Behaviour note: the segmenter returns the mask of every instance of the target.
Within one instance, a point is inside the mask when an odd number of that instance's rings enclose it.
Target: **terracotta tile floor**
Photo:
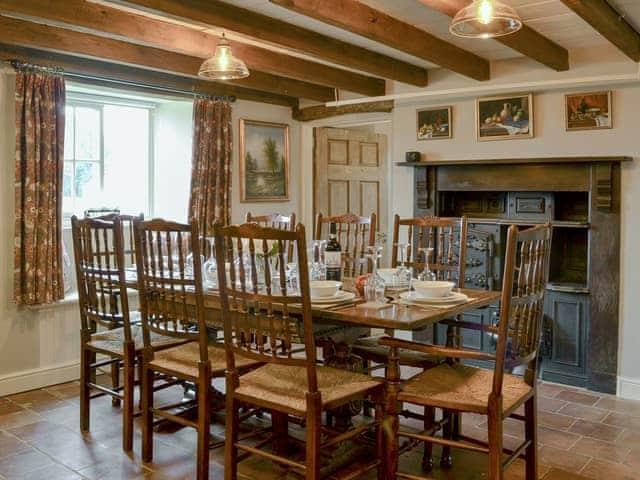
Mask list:
[[[89,479],[195,479],[195,433],[189,429],[154,435],[154,463],[146,464],[141,461],[139,428],[136,433],[134,453],[126,456],[120,449],[121,431],[120,410],[111,406],[111,399],[104,397],[92,401],[92,422],[90,435],[82,436],[79,431],[78,384],[73,382],[0,399],[0,479],[45,480]],[[540,478],[547,480],[575,480],[594,479],[629,480],[640,479],[640,403],[542,382],[539,391],[539,452]],[[459,451],[454,453],[454,467],[450,470],[433,469],[432,478],[469,480],[486,478],[484,456]],[[241,479],[246,480],[293,479],[297,477],[263,460],[250,459],[241,465]],[[486,425],[482,416],[469,414],[463,417],[463,430],[476,438],[486,438]],[[507,446],[516,445],[523,432],[519,422],[508,420],[505,425],[505,442]],[[223,479],[223,451],[218,449],[211,451],[211,480]],[[420,451],[402,456],[401,464],[407,473],[419,473]],[[524,479],[523,465],[517,461],[508,472],[507,480]],[[163,391],[165,397],[180,397],[181,389]],[[221,427],[214,425],[214,433],[222,433]],[[374,479],[376,474],[369,474],[366,479]]]

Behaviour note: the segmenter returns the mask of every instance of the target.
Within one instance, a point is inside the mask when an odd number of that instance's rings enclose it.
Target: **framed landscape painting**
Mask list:
[[[452,129],[451,120],[452,106],[428,108],[417,110],[417,140],[444,139],[448,139],[452,138]]]
[[[530,93],[525,95],[505,96],[486,98],[476,100],[476,117],[477,137],[479,141],[532,138],[534,121],[533,116],[533,95]]]
[[[240,190],[242,202],[264,202],[285,201],[289,200],[289,125],[283,124],[240,119]]]
[[[567,94],[565,97],[565,111],[566,131],[587,130],[608,129],[612,128],[612,95],[611,91],[602,91],[600,92],[594,92],[574,94]]]

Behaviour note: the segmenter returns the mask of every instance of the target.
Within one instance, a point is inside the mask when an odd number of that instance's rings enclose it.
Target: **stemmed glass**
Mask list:
[[[364,289],[365,298],[367,302],[381,303],[385,303],[385,291],[386,285],[384,281],[377,272],[377,264],[382,255],[381,253],[384,247],[380,245],[367,247],[367,252],[364,256],[371,260],[372,267],[372,271],[368,278],[365,280]]]
[[[215,254],[214,237],[207,237],[206,239],[208,242],[210,247],[209,256],[203,265],[202,269],[203,277],[205,285],[205,288],[217,288],[217,264]]]
[[[324,250],[326,247],[326,241],[315,240],[317,241],[313,241],[311,250],[310,255],[313,260],[309,266],[310,274],[310,280],[326,280],[326,265],[324,262],[324,258],[325,254]]]
[[[397,268],[393,275],[393,281],[394,287],[403,287],[407,286],[410,282],[412,275],[412,270],[406,266],[406,261],[411,244],[407,244],[399,243],[395,245],[400,255],[400,264]]]
[[[437,280],[436,274],[430,268],[430,258],[432,257],[434,249],[431,247],[426,248],[421,248],[418,250],[424,252],[424,259],[425,263],[424,266],[424,270],[418,274],[417,279],[419,281],[433,281]]]

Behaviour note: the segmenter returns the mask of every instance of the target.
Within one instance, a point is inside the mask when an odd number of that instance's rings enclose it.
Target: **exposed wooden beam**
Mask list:
[[[348,114],[363,113],[382,112],[387,113],[392,111],[394,107],[394,101],[375,101],[350,105],[327,107],[323,105],[313,106],[302,108],[293,108],[293,119],[300,121],[309,121]]]
[[[0,60],[17,60],[45,66],[60,67],[74,80],[116,86],[125,84],[129,88],[156,91],[169,90],[187,94],[191,92],[195,94],[200,93],[205,94],[234,96],[240,99],[290,107],[297,107],[299,101],[295,98],[279,95],[228,85],[201,80],[102,61],[0,43]]]
[[[593,27],[597,31],[635,62],[640,61],[640,34],[605,0],[562,0],[563,3]]]
[[[226,3],[215,0],[118,0],[119,3],[134,7],[142,8],[155,14],[191,21],[200,24],[219,27],[299,52],[304,53],[341,65],[381,77],[419,86],[426,86],[428,81],[426,69],[325,35]]]
[[[487,60],[430,34],[414,26],[399,20],[383,12],[355,0],[269,0],[273,3],[288,9],[357,34],[433,63],[450,70],[477,80],[488,80],[490,76],[490,66]]]
[[[513,34],[495,38],[495,40],[557,71],[565,71],[569,69],[569,57],[566,49],[530,28],[525,24],[522,29]],[[469,0],[417,0],[426,5],[452,18],[461,9],[465,7],[469,4]]]
[[[195,76],[202,62],[200,58],[176,53],[152,47],[138,45],[119,40],[109,39],[91,34],[75,32],[67,29],[39,24],[27,21],[0,16],[0,30],[2,34],[1,40],[5,43],[67,53],[76,54],[173,73],[191,76]],[[230,81],[225,83],[287,96],[313,99],[321,102],[334,100],[334,89],[296,80],[284,78],[261,72],[254,72],[245,79]]]
[[[37,19],[51,25],[58,25],[66,28],[158,47],[203,58],[210,56],[218,39],[217,37],[191,28],[132,13],[124,10],[81,0],[67,0],[63,2],[52,0],[0,0],[0,12],[8,13]],[[380,96],[385,94],[385,80],[314,62],[236,41],[230,41],[234,54],[243,59],[251,70],[258,71],[351,91],[369,96]]]

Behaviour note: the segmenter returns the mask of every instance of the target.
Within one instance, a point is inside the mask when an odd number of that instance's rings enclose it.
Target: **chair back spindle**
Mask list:
[[[316,365],[316,354],[312,322],[304,225],[299,224],[295,231],[284,231],[251,223],[230,226],[215,225],[215,247],[218,265],[225,265],[224,269],[218,267],[218,280],[224,325],[224,332],[228,371],[235,371],[235,354],[266,363],[274,363],[307,368],[308,392],[317,392]],[[287,284],[284,256],[287,243],[291,243],[297,253],[300,291],[294,291]],[[304,333],[304,356],[294,345],[301,320]],[[297,311],[296,316],[292,316],[292,311]]]
[[[195,341],[199,343],[200,359],[203,363],[208,361],[208,340],[204,314],[204,305],[202,268],[199,261],[188,262],[189,255],[193,259],[201,258],[200,245],[197,222],[192,220],[190,224],[184,224],[157,219],[147,221],[135,221],[134,227],[137,273],[145,349],[151,348],[151,332],[188,341]]]
[[[437,279],[457,282],[457,287],[464,288],[465,274],[465,262],[467,242],[467,217],[454,218],[429,216],[402,219],[396,213],[394,220],[392,256],[392,267],[398,267],[398,243],[404,243],[409,245],[406,265],[418,272],[423,270],[426,252],[420,250],[424,248],[433,248],[433,254],[429,263],[430,270],[435,273]]]
[[[269,214],[257,216],[253,215],[248,211],[245,217],[245,223],[256,223],[261,226],[273,228],[288,231],[295,231],[296,225],[296,216],[294,212],[289,215],[282,215],[278,213]],[[293,257],[294,248],[292,242],[287,242],[286,249],[288,261],[291,262]]]
[[[364,256],[368,246],[373,246],[375,243],[375,237],[377,229],[377,218],[374,212],[368,217],[364,217],[349,213],[338,215],[325,217],[322,213],[318,213],[316,217],[316,222],[314,234],[314,239],[321,240],[328,238],[328,227],[323,233],[323,225],[327,225],[331,223],[335,223],[338,242],[339,242],[345,255],[345,264],[344,275],[348,277],[356,277],[370,271],[369,261]]]
[[[532,385],[535,381],[536,361],[540,339],[540,332],[543,314],[544,298],[548,277],[552,235],[552,227],[548,224],[521,231],[514,225],[509,228],[507,239],[499,325],[497,326],[498,338],[494,379],[494,392],[501,392],[504,369],[509,369],[528,363],[530,374],[524,378]]]
[[[122,225],[117,217],[112,221],[88,218],[83,219],[73,216],[71,220],[78,293],[82,328],[84,332],[95,332],[98,325],[110,329],[124,327],[125,341],[131,341],[128,299],[125,283],[123,238]]]

